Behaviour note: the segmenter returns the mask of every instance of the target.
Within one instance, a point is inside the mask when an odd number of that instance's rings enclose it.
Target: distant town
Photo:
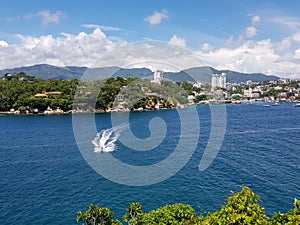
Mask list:
[[[300,99],[300,80],[292,79],[280,79],[276,81],[271,81],[253,82],[249,80],[244,83],[226,83],[226,73],[222,73],[220,74],[212,74],[211,81],[211,89],[198,93],[194,93],[194,97],[201,96],[205,96],[207,100],[215,100],[215,96],[219,96],[218,98],[226,100],[230,103],[238,103],[255,101],[276,102],[292,102],[296,101]],[[194,86],[203,88],[206,86],[202,84],[195,83]],[[191,96],[190,99],[194,99]]]
[[[182,108],[197,104],[238,104],[256,102],[271,102],[275,104],[282,102],[295,102],[295,106],[300,106],[299,102],[300,98],[300,81],[295,79],[281,79],[274,81],[251,82],[251,80],[241,83],[229,83],[226,81],[227,73],[211,74],[211,83],[203,83],[195,81],[173,82],[164,78],[165,71],[158,70],[153,73],[152,79],[126,78],[109,78],[99,81],[89,81],[81,82],[77,79],[67,80],[46,80],[29,76],[22,72],[18,73],[8,73],[2,76],[0,82],[0,110],[2,114],[61,114],[72,113],[105,112],[140,111],[159,110],[163,109]],[[97,93],[96,97],[91,93]]]

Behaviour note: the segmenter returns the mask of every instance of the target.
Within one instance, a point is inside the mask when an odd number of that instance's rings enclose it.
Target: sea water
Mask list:
[[[99,175],[84,159],[76,143],[73,131],[71,115],[39,116],[30,116],[22,115],[14,116],[4,115],[0,116],[0,224],[74,224],[78,210],[86,211],[91,203],[104,207],[108,207],[115,212],[115,217],[121,220],[130,202],[141,202],[145,212],[167,204],[179,202],[190,204],[200,214],[218,210],[232,190],[239,191],[243,185],[247,185],[261,197],[263,206],[269,216],[278,211],[285,212],[293,207],[293,198],[300,198],[299,188],[300,184],[300,140],[300,109],[288,103],[283,103],[278,106],[264,107],[258,104],[226,105],[226,131],[222,146],[215,159],[205,171],[199,171],[198,167],[209,140],[211,128],[211,108],[207,106],[196,106],[199,119],[200,132],[197,146],[191,158],[179,172],[164,181],[146,186],[130,186],[113,182]],[[118,140],[122,134],[112,130],[111,113],[95,114],[95,121],[98,134],[91,139],[91,152],[98,157],[102,154],[110,154],[117,159],[130,165],[143,166],[156,164],[170,156],[182,135],[180,131],[180,117],[177,110],[165,110],[161,111],[130,113],[128,126],[137,138],[146,139],[150,136],[149,122],[154,118],[160,118],[165,121],[167,131],[163,142],[152,151],[136,151],[127,147]],[[103,134],[109,135],[105,145],[110,144],[109,152],[96,152]],[[190,126],[191,133],[194,128]]]

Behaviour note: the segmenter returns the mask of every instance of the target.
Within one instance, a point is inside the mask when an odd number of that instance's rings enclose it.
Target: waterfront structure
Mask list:
[[[226,89],[226,73],[222,73],[220,74],[212,74],[211,81],[211,85],[213,90],[214,89],[221,88]]]

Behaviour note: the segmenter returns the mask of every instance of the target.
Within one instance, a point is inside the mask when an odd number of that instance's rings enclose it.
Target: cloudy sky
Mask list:
[[[10,68],[45,63],[60,66],[97,66],[100,57],[107,52],[124,45],[140,41],[157,40],[185,48],[192,52],[207,65],[220,69],[228,69],[243,72],[259,72],[287,77],[300,78],[300,2],[292,0],[280,1],[249,0],[237,1],[213,0],[209,1],[195,0],[186,1],[172,0],[163,0],[143,1],[137,0],[119,1],[113,0],[109,1],[91,0],[87,1],[53,0],[31,0],[25,1],[9,0],[2,0],[0,11],[0,69]]]

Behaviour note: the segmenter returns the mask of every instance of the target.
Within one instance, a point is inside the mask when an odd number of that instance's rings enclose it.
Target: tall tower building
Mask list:
[[[222,73],[220,76],[220,87],[224,89],[226,89],[226,73]]]
[[[211,81],[212,90],[213,89],[215,89],[219,87],[220,88],[226,89],[226,73],[223,73],[219,75],[217,74],[212,74]]]
[[[154,82],[159,83],[161,83],[162,79],[163,81],[163,76],[164,72],[161,70],[156,70],[154,73]]]
[[[211,83],[212,89],[216,89],[218,85],[218,75],[216,74],[212,74],[211,81]]]

